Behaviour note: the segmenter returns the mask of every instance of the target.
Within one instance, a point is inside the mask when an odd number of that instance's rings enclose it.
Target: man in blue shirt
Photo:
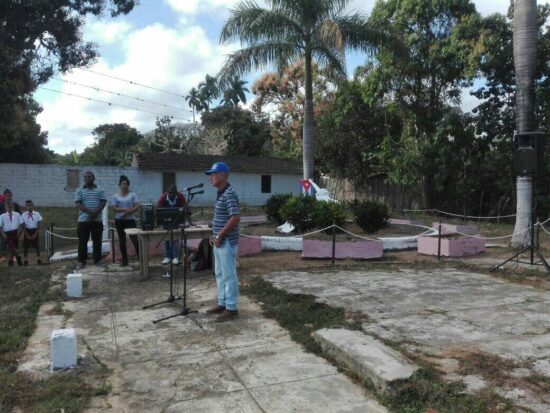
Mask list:
[[[102,211],[107,202],[104,190],[94,185],[95,177],[92,172],[88,171],[84,175],[85,185],[75,192],[75,205],[79,211],[77,231],[79,244],[78,249],[78,262],[77,269],[83,268],[86,264],[88,254],[87,249],[87,243],[91,235],[93,246],[93,257],[95,265],[101,265],[101,254],[103,225],[102,218]]]
[[[236,268],[236,261],[238,250],[240,213],[238,197],[235,191],[228,181],[229,166],[222,162],[213,163],[211,168],[204,173],[209,176],[211,184],[218,189],[215,206],[213,224],[213,235],[210,241],[214,248],[215,264],[215,272],[218,295],[218,305],[208,310],[206,314],[219,314],[215,321],[222,322],[227,321],[238,317],[239,285]]]

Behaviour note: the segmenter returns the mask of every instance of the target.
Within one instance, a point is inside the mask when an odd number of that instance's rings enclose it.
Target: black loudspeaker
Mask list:
[[[152,204],[142,204],[140,208],[141,212],[141,229],[144,230],[153,230],[154,228],[154,205]]]
[[[544,132],[529,132],[525,133],[519,133],[514,136],[514,169],[517,175],[528,176],[539,175],[545,172],[544,155],[544,148],[546,144],[545,136]]]

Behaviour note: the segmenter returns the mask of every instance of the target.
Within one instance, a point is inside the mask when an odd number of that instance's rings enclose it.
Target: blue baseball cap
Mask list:
[[[222,162],[215,162],[209,170],[205,171],[206,176],[207,175],[211,175],[211,174],[223,172],[224,173],[229,173],[229,167],[226,163]]]

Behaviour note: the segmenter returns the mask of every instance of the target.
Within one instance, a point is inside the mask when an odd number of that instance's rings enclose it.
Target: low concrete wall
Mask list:
[[[441,255],[447,257],[460,257],[478,254],[485,251],[485,239],[481,238],[465,238],[457,239],[441,238]],[[438,255],[438,237],[418,237],[418,253],[426,255]]]
[[[468,235],[473,235],[478,234],[479,230],[477,226],[469,224],[470,225],[458,225],[445,223],[441,223],[441,231],[442,235],[450,235],[460,233]],[[440,223],[438,222],[433,222],[431,226],[437,229]]]
[[[380,241],[365,241],[336,242],[335,247],[335,258],[340,259],[371,259],[382,258],[383,254],[383,243]],[[303,240],[302,258],[332,258],[332,241],[310,240]]]

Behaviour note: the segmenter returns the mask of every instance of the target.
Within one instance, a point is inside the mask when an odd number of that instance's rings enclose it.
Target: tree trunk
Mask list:
[[[516,126],[517,132],[531,132],[535,130],[534,105],[535,96],[534,89],[534,80],[536,64],[537,44],[538,29],[536,0],[516,0],[514,5],[513,26],[513,42],[514,64],[516,76]],[[512,246],[522,245],[525,238],[525,233],[519,233],[528,227],[531,213],[533,177],[529,176],[517,176],[516,181],[517,201],[516,220],[514,232],[511,242]]]
[[[303,132],[303,175],[304,179],[309,179],[313,177],[314,171],[313,142],[313,108],[312,85],[312,60],[311,51],[307,48],[305,55],[305,96],[304,109]]]

